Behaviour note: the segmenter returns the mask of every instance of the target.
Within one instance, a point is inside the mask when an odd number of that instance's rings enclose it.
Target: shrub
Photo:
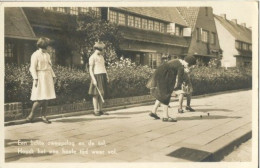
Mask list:
[[[221,91],[245,88],[252,88],[252,73],[251,69],[230,68],[226,70],[225,68],[211,68],[202,66],[194,68],[191,74],[191,78],[194,90],[194,94],[196,95]],[[153,70],[146,66],[137,66],[128,59],[122,59],[109,64],[107,70],[110,80],[108,88],[109,90],[109,96],[106,98],[114,98],[144,95],[149,94],[149,90],[145,87],[153,72]],[[54,66],[53,68],[57,77],[57,81],[55,87],[57,98],[53,101],[49,102],[53,105],[69,103],[87,101],[91,100],[91,98],[88,94],[88,92],[90,81],[90,75],[82,70],[76,68],[72,68],[60,66]],[[29,71],[29,64],[18,66],[11,64],[6,64],[5,69],[5,102],[23,102],[25,107],[31,106],[32,102],[31,103],[30,98],[32,83],[32,78]]]

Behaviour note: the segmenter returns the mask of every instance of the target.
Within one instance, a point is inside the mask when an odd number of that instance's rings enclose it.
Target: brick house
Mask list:
[[[36,7],[31,8],[27,7],[21,8],[5,8],[5,40],[9,39],[7,30],[12,29],[10,22],[14,22],[10,16],[18,17],[22,16],[24,19],[16,23],[18,28],[29,30],[32,37],[30,43],[26,44],[29,49],[23,49],[25,46],[20,46],[22,52],[17,52],[7,49],[11,45],[6,45],[5,55],[7,61],[8,53],[12,51],[18,61],[15,62],[20,64],[29,62],[31,54],[36,49],[35,42],[36,37],[45,36],[55,40],[55,48],[51,53],[53,62],[62,65],[80,65],[81,56],[78,52],[74,51],[69,42],[70,34],[66,32],[66,28],[75,25],[76,21],[75,16],[81,13],[85,13],[91,10],[95,11],[97,17],[108,20],[112,23],[118,24],[120,32],[122,33],[124,39],[120,46],[122,56],[132,59],[136,64],[147,65],[154,68],[161,64],[164,59],[171,59],[179,57],[183,58],[186,55],[194,55],[199,59],[206,63],[208,62],[210,58],[219,57],[221,53],[216,28],[211,7],[152,7],[104,7],[100,8],[88,7]],[[12,11],[21,11],[15,13]],[[28,53],[23,53],[23,50]],[[15,39],[13,42],[19,40]]]
[[[164,58],[172,59],[180,56],[184,56],[187,52],[188,48],[188,42],[190,38],[190,29],[175,7],[119,7],[115,8],[111,7],[112,8],[107,8],[107,19],[112,23],[119,24],[119,29],[123,35],[124,39],[119,48],[122,50],[122,56],[130,58],[137,64],[148,65],[153,68],[155,68],[160,65]]]
[[[251,29],[247,28],[245,23],[239,24],[238,24],[236,19],[229,20],[227,19],[225,13],[220,16],[216,15],[214,16],[218,33],[218,34],[220,41],[220,45],[223,50],[223,52],[222,65],[226,67],[245,66],[250,66],[252,62],[252,33]]]
[[[36,48],[35,44],[37,39],[31,26],[25,14],[21,8],[5,8],[5,28],[4,32],[5,36],[5,50],[4,54],[5,56],[5,62],[8,63],[14,63],[21,64],[25,62],[29,62],[30,56],[35,49]]]
[[[210,7],[177,7],[177,9],[181,15],[187,23],[190,28],[191,26],[191,34],[192,34],[189,42],[189,46],[187,55],[194,55],[197,59],[202,61],[205,64],[207,64],[211,58],[221,58],[221,54],[222,52],[219,43],[218,34],[215,23],[214,18],[213,9]]]
[[[112,8],[71,7],[40,7],[34,8],[25,7],[21,8],[5,8],[5,13],[6,17],[5,22],[6,30],[8,30],[10,26],[10,16],[12,15],[16,17],[17,13],[12,13],[14,9],[23,13],[24,21],[17,22],[18,26],[24,29],[21,25],[26,23],[28,28],[33,36],[34,40],[42,36],[45,36],[55,40],[55,50],[51,51],[52,58],[54,63],[65,65],[71,64],[76,65],[80,64],[80,54],[72,50],[68,42],[69,40],[69,33],[64,32],[64,28],[75,24],[75,15],[92,10],[96,12],[97,17],[109,20],[110,22],[118,24],[121,32],[122,32],[124,40],[119,47],[122,51],[122,56],[130,58],[138,64],[148,65],[154,68],[161,64],[162,60],[170,56],[173,58],[187,54],[188,46],[188,42],[190,38],[190,29],[185,21],[180,15],[176,8],[128,8],[124,7]],[[24,57],[23,61],[15,62],[21,64],[29,62],[31,54],[36,48],[35,44],[36,40],[27,46],[30,46],[30,52],[26,54],[19,52],[22,56],[16,56],[17,58]],[[5,33],[6,40],[8,37],[7,31]],[[5,50],[6,54],[10,50]],[[11,52],[15,55],[14,51]]]

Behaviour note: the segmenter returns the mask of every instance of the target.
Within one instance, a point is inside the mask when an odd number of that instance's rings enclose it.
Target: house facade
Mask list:
[[[27,28],[30,32],[32,37],[30,43],[26,44],[30,49],[26,50],[27,53],[23,53],[24,46],[20,46],[21,51],[17,52],[11,48],[19,47],[15,45],[15,47],[6,42],[6,48],[5,52],[6,58],[6,62],[13,62],[10,58],[13,53],[18,61],[15,61],[15,63],[21,64],[29,62],[31,54],[36,50],[36,39],[42,36],[49,37],[55,41],[55,49],[50,52],[54,63],[65,65],[79,65],[81,62],[81,55],[71,49],[69,42],[69,34],[63,29],[76,24],[75,14],[90,12],[90,10],[95,11],[97,17],[109,20],[112,23],[119,24],[119,29],[123,36],[123,41],[120,45],[120,49],[123,57],[130,58],[137,64],[146,65],[150,66],[154,68],[161,64],[164,59],[168,59],[175,58],[186,55],[188,51],[190,38],[190,29],[185,21],[181,16],[176,8],[141,8],[137,7],[133,8],[125,7],[110,8],[106,7],[102,8],[86,7],[44,7],[30,8],[25,7],[21,8],[5,8],[5,40],[12,36],[7,31],[13,26],[8,22],[13,21],[20,28],[25,29],[20,25],[26,23]],[[14,20],[10,17],[12,14],[14,18],[22,16],[24,19],[19,21]],[[14,9],[21,12],[19,13],[12,13]]]
[[[120,45],[123,57],[130,58],[137,64],[145,65],[149,65],[150,67],[155,68],[159,65],[165,60],[176,58],[187,54],[188,47],[188,43],[190,39],[190,29],[184,20],[180,15],[177,10],[177,8],[157,7],[119,7],[117,8],[107,8],[107,19],[112,23],[119,24],[119,29],[123,36],[123,41]]]
[[[252,62],[252,31],[248,28],[247,28],[245,23],[239,24],[238,24],[236,19],[229,20],[227,19],[225,13],[220,16],[216,15],[214,16],[218,33],[218,34],[220,41],[220,45],[223,51],[222,65],[226,67],[234,67],[239,66],[237,67],[246,66],[250,66]]]
[[[219,43],[218,34],[215,23],[214,18],[213,9],[210,7],[177,7],[177,9],[181,15],[187,23],[190,28],[191,26],[191,37],[189,42],[189,46],[187,55],[192,55],[194,56],[204,64],[207,64],[211,58],[221,58],[222,51],[220,46]]]

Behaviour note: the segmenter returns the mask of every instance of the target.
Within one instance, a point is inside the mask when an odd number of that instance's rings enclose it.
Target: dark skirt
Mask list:
[[[171,97],[172,91],[173,93],[175,82],[176,84],[176,79],[178,72],[179,69],[183,67],[182,66],[178,60],[174,60],[176,61],[171,61],[158,67],[152,76],[152,77],[148,82],[146,86],[150,89],[150,92],[153,97],[154,97],[163,104],[168,105],[169,105]]]
[[[103,74],[96,74],[94,75],[97,82],[97,86],[100,91],[100,92],[104,98],[107,96],[107,78],[106,73],[101,73]],[[91,81],[88,94],[94,96],[99,95],[99,94],[96,88],[93,84],[92,79]]]

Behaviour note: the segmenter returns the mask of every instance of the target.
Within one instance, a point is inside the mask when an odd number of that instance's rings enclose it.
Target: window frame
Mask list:
[[[118,21],[118,12],[111,10],[109,12],[109,22],[114,23],[116,23],[117,25]]]
[[[134,16],[132,15],[128,15],[127,18],[127,26],[132,27],[134,27],[134,22],[135,24],[134,20]],[[130,18],[131,18],[131,19],[130,20]]]
[[[202,29],[201,37],[201,41],[205,43],[209,43],[209,31]],[[205,37],[203,36],[208,35]],[[206,40],[206,41],[205,42],[205,40]]]
[[[140,29],[141,29],[141,18],[139,17],[134,17],[134,27]],[[138,23],[137,21],[138,19]]]
[[[126,14],[120,12],[118,12],[118,23],[119,25],[126,25]],[[124,18],[122,19],[122,18]],[[122,17],[123,16],[123,17]]]

